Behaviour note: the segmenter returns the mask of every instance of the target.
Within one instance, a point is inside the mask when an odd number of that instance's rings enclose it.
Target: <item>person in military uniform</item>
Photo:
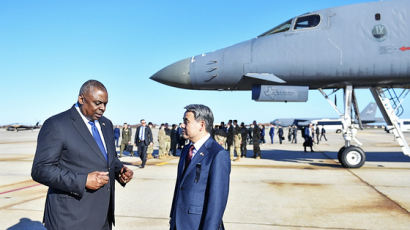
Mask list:
[[[158,133],[158,139],[159,147],[158,158],[161,159],[164,157],[165,147],[165,129],[164,124],[161,124]]]
[[[293,134],[292,136],[293,140],[292,138],[292,143],[295,143],[296,145],[297,141],[297,133],[298,129],[296,125],[294,125],[292,130]]]
[[[131,137],[132,133],[130,128],[129,128],[127,123],[124,123],[122,131],[122,137],[120,149],[120,156],[118,157],[122,157],[122,154],[124,150],[127,146],[131,144]],[[133,151],[130,152],[131,156],[133,156]]]
[[[171,146],[171,130],[168,125],[168,123],[165,123],[164,129],[165,133],[165,137],[164,138],[165,144],[164,155],[167,156],[171,156],[170,150]]]
[[[214,135],[216,142],[224,148],[225,148],[227,135],[226,132],[225,132],[223,127],[216,125],[215,128],[215,135]]]
[[[170,153],[174,156],[176,156],[177,147],[178,139],[179,139],[177,131],[177,125],[175,124],[173,124],[171,130],[171,135],[170,133],[171,140],[171,142],[170,147],[171,145],[170,151],[171,149]]]
[[[278,136],[280,144],[282,144],[282,142],[284,139],[283,134],[284,136],[284,132],[282,127],[280,126],[279,125],[278,132]]]
[[[233,141],[234,150],[231,148],[230,152],[231,156],[231,159],[234,155],[234,151],[235,151],[237,155],[236,161],[239,161],[241,156],[241,148],[242,138],[240,130],[240,128],[238,125],[238,124],[237,120],[234,120],[233,123],[233,129],[234,143]]]
[[[149,146],[148,144],[147,153],[147,159],[151,159],[153,158],[153,154],[152,156],[154,148],[152,147],[154,146],[152,142]],[[152,122],[150,122],[149,121],[148,126],[151,130],[153,130],[153,126]]]
[[[230,152],[230,158],[232,162],[234,159],[233,150],[234,152],[234,145],[233,147],[234,139],[234,129],[232,125],[232,120],[229,120],[226,127],[227,133],[227,138],[226,142],[227,146],[227,150]]]
[[[261,133],[261,132],[257,123],[255,122],[257,121],[253,121],[253,129],[252,134],[253,146],[254,158],[259,159],[260,159],[261,155],[260,145]]]
[[[241,143],[241,157],[246,157],[247,149],[247,140],[248,130],[245,125],[244,122],[242,122],[240,127]]]

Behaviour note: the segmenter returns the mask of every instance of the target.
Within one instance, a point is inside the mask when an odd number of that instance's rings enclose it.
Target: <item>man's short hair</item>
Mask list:
[[[196,121],[201,121],[201,120],[205,122],[206,131],[209,133],[211,133],[214,120],[214,117],[212,112],[210,108],[204,105],[200,104],[193,104],[185,106],[186,112],[192,112],[194,115]]]
[[[97,88],[105,91],[106,93],[107,91],[104,85],[100,82],[96,80],[88,80],[82,85],[79,92],[79,96],[84,95],[89,92],[92,88]]]

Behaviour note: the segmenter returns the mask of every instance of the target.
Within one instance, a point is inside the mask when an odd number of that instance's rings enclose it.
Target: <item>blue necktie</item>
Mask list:
[[[91,125],[92,134],[94,139],[96,142],[106,161],[108,161],[108,159],[107,154],[102,141],[101,137],[95,124],[93,121],[92,121],[87,122]]]

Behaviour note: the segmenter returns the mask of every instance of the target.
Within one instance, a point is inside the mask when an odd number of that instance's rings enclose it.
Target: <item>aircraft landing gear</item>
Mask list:
[[[359,147],[355,146],[351,145],[353,146],[345,147],[345,146],[340,149],[338,153],[338,158],[343,167],[348,168],[360,168],[365,163],[366,157],[364,151]]]
[[[351,145],[351,141],[355,141],[359,146],[362,145],[356,138],[357,128],[352,122],[352,118],[351,114],[352,108],[352,104],[357,105],[354,95],[353,87],[351,85],[347,85],[344,90],[344,113],[340,112],[335,104],[331,101],[326,93],[322,89],[318,89],[326,99],[327,99],[329,103],[335,110],[339,114],[342,124],[342,128],[341,132],[345,141],[345,145],[338,151],[338,159],[342,166],[346,168],[360,168],[365,162],[366,157],[364,151],[360,147]],[[355,111],[357,110],[357,106],[355,106]],[[358,115],[357,111],[354,112]]]

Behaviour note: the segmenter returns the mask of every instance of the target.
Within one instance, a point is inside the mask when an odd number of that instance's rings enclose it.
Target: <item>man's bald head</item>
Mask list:
[[[93,88],[96,88],[104,91],[107,92],[107,91],[104,85],[100,82],[96,80],[88,80],[82,85],[79,92],[79,96],[84,95],[85,95],[90,92]]]

